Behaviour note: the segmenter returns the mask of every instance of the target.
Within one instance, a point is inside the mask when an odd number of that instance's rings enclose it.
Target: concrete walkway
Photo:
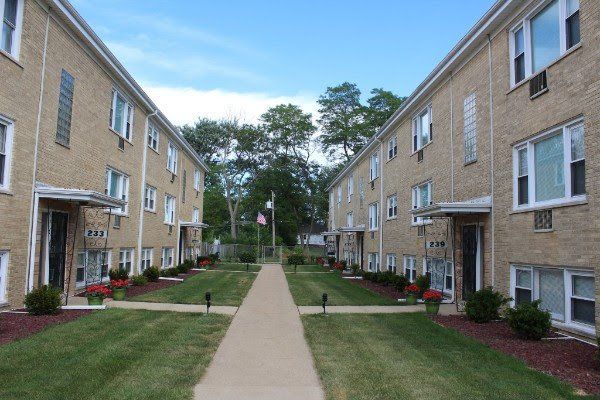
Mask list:
[[[326,306],[327,314],[342,313],[368,314],[375,313],[402,313],[425,312],[425,307],[422,303],[417,305],[407,306],[398,305],[400,306]],[[298,313],[302,315],[307,314],[318,314],[323,312],[323,308],[320,306],[298,306]],[[450,315],[457,314],[455,304],[441,304],[439,312],[440,315]]]
[[[278,265],[264,265],[248,295],[239,309],[202,380],[195,388],[194,399],[231,400],[259,399],[264,400],[319,400],[325,398],[319,380],[314,368],[312,356],[303,335],[303,329],[297,309],[293,302],[282,268]]]
[[[116,301],[105,302],[106,308],[117,308],[139,310],[166,311],[176,312],[197,313],[206,313],[206,305],[186,304],[157,303],[147,302]],[[210,313],[231,315],[235,315],[239,307],[229,306],[211,306]]]

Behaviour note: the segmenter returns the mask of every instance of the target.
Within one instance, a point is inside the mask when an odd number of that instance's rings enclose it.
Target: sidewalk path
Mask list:
[[[144,302],[122,301],[111,301],[105,303],[108,308],[116,308],[140,310],[165,311],[195,313],[206,313],[206,305],[194,304],[182,304],[162,303]],[[231,315],[235,315],[239,307],[231,306],[211,306],[210,313]]]
[[[239,309],[227,333],[201,382],[195,388],[195,399],[230,400],[260,399],[265,400],[321,400],[324,396],[310,351],[303,335],[303,329],[297,309],[293,302],[282,268],[278,265],[264,265],[254,283],[248,295]]]
[[[409,306],[408,305],[390,306],[327,306],[326,310],[328,314],[341,313],[353,313],[357,314],[372,313],[402,313],[425,312],[425,306],[421,304]],[[323,308],[320,306],[298,306],[298,313],[302,315],[307,314],[318,314],[323,312]],[[439,312],[440,315],[449,315],[456,314],[456,304],[441,304]]]

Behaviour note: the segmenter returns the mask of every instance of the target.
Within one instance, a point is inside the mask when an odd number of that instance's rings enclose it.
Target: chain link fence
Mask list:
[[[202,254],[205,255],[218,253],[221,260],[225,262],[238,262],[240,253],[250,253],[257,254],[257,263],[276,263],[285,264],[289,255],[294,253],[301,252],[306,256],[308,263],[315,263],[317,257],[326,257],[326,250],[324,246],[312,245],[303,247],[297,246],[275,246],[232,244],[224,244],[202,243]]]

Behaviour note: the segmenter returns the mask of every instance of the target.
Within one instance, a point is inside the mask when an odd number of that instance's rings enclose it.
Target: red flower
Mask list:
[[[111,280],[110,282],[110,286],[113,288],[124,288],[128,286],[129,285],[129,281],[127,280]]]
[[[344,269],[344,265],[343,264],[339,262],[335,262],[334,264],[333,262],[333,269],[339,270],[343,270]]]
[[[407,287],[406,286],[405,292],[408,294],[417,295],[419,294],[421,289],[416,285],[414,284],[412,284]]]
[[[325,261],[323,257],[317,257],[316,261],[317,263],[318,264],[322,266],[324,265]]]
[[[426,302],[441,302],[443,297],[441,292],[436,290],[427,290],[423,295],[423,300]]]
[[[107,287],[103,285],[90,285],[86,290],[86,292],[87,296],[96,297],[101,297],[103,298],[108,296],[112,293],[110,289]]]
[[[206,267],[211,264],[210,260],[203,260],[205,261],[201,261],[200,264],[201,267]]]

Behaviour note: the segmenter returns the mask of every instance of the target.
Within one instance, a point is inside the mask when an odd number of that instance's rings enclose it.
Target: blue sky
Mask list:
[[[177,124],[190,123],[200,116],[216,118],[234,115],[253,121],[270,106],[283,102],[293,102],[314,113],[317,108],[315,100],[328,87],[345,81],[356,82],[364,94],[374,87],[382,87],[401,95],[409,95],[412,91],[492,4],[494,0],[348,1],[287,1],[97,0],[71,0],[76,8],[169,117]]]

